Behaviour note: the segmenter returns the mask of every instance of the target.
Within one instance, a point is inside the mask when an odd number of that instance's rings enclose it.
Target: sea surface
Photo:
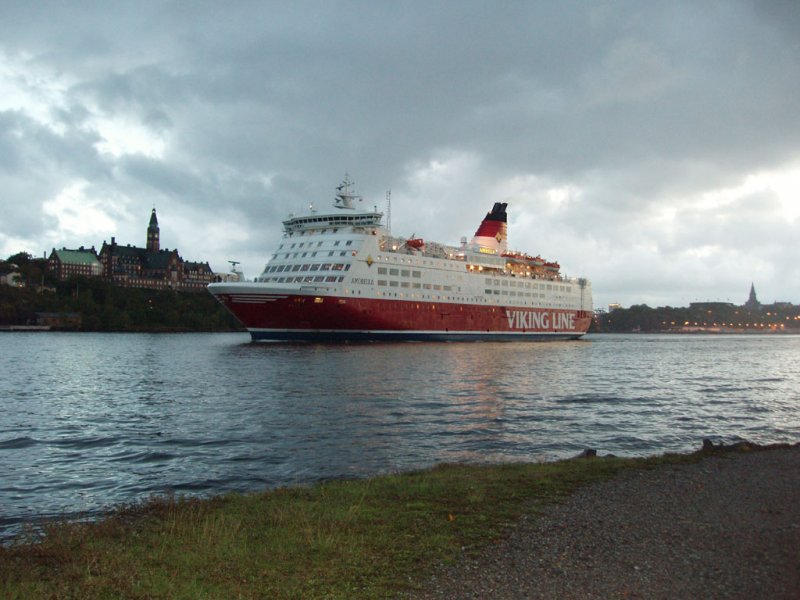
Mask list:
[[[705,437],[728,443],[744,439],[761,443],[800,441],[800,336],[594,335],[575,342],[531,343],[253,344],[247,334],[101,334],[0,332],[0,539],[18,533],[22,525],[57,517],[91,517],[116,504],[135,502],[155,494],[208,495],[423,468],[442,462],[542,461],[572,456],[591,446],[603,454],[636,456],[697,449]]]

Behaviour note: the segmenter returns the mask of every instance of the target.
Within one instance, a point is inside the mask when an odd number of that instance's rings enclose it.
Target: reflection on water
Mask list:
[[[34,517],[88,511],[162,492],[214,493],[426,467],[441,461],[541,460],[573,455],[588,446],[623,456],[695,449],[703,436],[728,441],[744,438],[759,442],[796,441],[800,436],[800,338],[791,336],[592,336],[582,341],[545,344],[457,343],[351,344],[250,344],[246,335],[140,335],[18,333],[0,335],[2,363],[0,437],[0,530]]]

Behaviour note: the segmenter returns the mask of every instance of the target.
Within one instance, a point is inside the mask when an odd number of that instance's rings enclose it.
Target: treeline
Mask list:
[[[653,308],[644,305],[634,305],[629,308],[619,308],[598,317],[596,322],[599,332],[627,332],[636,331],[649,332],[689,330],[693,328],[721,329],[774,330],[800,329],[800,306],[792,305],[766,305],[754,310],[738,306],[717,304],[712,306],[678,307],[663,307]]]
[[[47,318],[58,320],[58,315],[63,315],[62,324],[53,327],[86,331],[240,331],[241,326],[210,294],[203,292],[194,293],[117,287],[108,282],[94,278],[76,278],[67,281],[51,283],[46,288],[32,287],[19,288],[0,286],[0,325],[34,325],[42,323],[44,313],[57,313]]]

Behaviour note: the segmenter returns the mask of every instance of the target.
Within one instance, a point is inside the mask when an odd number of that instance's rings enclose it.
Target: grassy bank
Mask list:
[[[157,499],[141,505],[121,509],[94,524],[58,524],[47,527],[43,534],[0,549],[0,598],[387,598],[414,587],[438,561],[447,561],[501,538],[505,529],[519,517],[565,497],[577,487],[613,476],[624,469],[654,467],[664,463],[697,460],[699,454],[643,459],[581,459],[553,463],[486,466],[447,465],[425,471],[354,481],[337,481],[311,486],[201,500]]]

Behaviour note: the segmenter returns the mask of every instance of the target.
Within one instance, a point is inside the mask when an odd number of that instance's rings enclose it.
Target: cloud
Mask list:
[[[228,259],[242,260],[249,275],[256,275],[281,235],[280,220],[312,203],[322,207],[347,171],[370,206],[386,207],[386,191],[391,189],[393,231],[452,243],[472,234],[493,201],[509,202],[511,245],[559,261],[569,273],[593,279],[596,302],[671,304],[745,294],[753,280],[761,296],[800,300],[800,285],[791,251],[797,241],[800,128],[797,117],[800,12],[790,3],[623,3],[595,6],[574,2],[487,5],[483,2],[416,4],[317,2],[267,7],[255,2],[173,4],[119,3],[105,6],[77,1],[66,4],[15,3],[5,8],[0,30],[0,180],[3,214],[0,247],[6,255],[64,237],[62,245],[93,245],[115,234],[119,241],[140,244],[151,207],[157,206],[165,244],[221,270]]]

